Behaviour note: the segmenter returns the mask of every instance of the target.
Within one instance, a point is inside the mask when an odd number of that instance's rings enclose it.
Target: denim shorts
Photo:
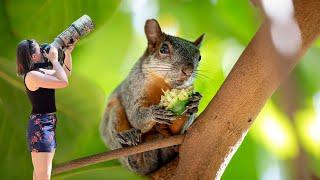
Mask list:
[[[57,145],[56,143],[55,132],[57,120],[56,115],[55,113],[48,113],[44,114],[32,114],[29,116],[29,120],[27,132],[27,140],[28,148],[30,152],[51,152],[55,149]]]

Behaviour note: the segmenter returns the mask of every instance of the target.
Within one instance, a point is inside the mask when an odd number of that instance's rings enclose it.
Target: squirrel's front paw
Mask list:
[[[170,125],[172,124],[172,121],[176,119],[176,115],[172,112],[168,110],[164,109],[164,108],[157,105],[155,105],[151,106],[151,107],[153,119],[157,122],[161,124],[165,124]]]
[[[117,138],[121,145],[124,147],[132,146],[137,145],[141,142],[141,134],[142,134],[140,129],[132,128],[131,129],[124,131],[120,132],[117,134]]]
[[[195,92],[189,99],[189,103],[187,104],[185,112],[187,116],[190,116],[198,111],[198,109],[199,103],[202,97],[202,96],[199,92]]]

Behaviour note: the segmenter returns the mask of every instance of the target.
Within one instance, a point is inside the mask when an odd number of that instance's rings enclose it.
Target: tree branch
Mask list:
[[[53,169],[52,175],[53,174],[54,175],[75,169],[102,162],[134,154],[152,150],[155,149],[167,147],[179,144],[181,144],[184,138],[184,135],[176,135],[178,136],[173,136],[165,139],[148,142],[143,143],[137,146],[128,147],[109,151],[102,153],[78,159],[59,165]]]

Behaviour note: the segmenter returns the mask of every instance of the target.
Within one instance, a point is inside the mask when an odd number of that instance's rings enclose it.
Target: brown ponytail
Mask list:
[[[17,74],[21,76],[26,74],[30,69],[31,63],[32,59],[31,61],[32,54],[36,53],[35,52],[35,49],[33,45],[34,40],[23,40],[18,44],[17,49],[16,56],[17,70]]]

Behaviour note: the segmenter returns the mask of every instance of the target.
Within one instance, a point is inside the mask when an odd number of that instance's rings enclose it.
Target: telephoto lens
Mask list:
[[[58,50],[58,60],[62,66],[63,62],[64,64],[64,56],[65,58],[64,49],[72,45],[76,45],[74,44],[83,37],[90,33],[94,28],[95,26],[91,19],[88,15],[84,15],[72,23],[69,27],[56,37],[52,43],[50,44],[45,43],[40,46],[40,50],[42,54],[46,51],[47,53],[50,51],[50,47],[53,46],[57,48]],[[45,67],[52,67],[52,65],[50,61],[46,58],[44,58],[45,63],[37,63],[36,67],[34,68]]]
[[[50,44],[58,49],[60,48],[64,49],[64,48],[74,44],[76,42],[82,37],[86,36],[88,34],[94,29],[94,25],[91,19],[88,15],[84,15],[70,25],[67,29],[57,36],[53,42]]]

